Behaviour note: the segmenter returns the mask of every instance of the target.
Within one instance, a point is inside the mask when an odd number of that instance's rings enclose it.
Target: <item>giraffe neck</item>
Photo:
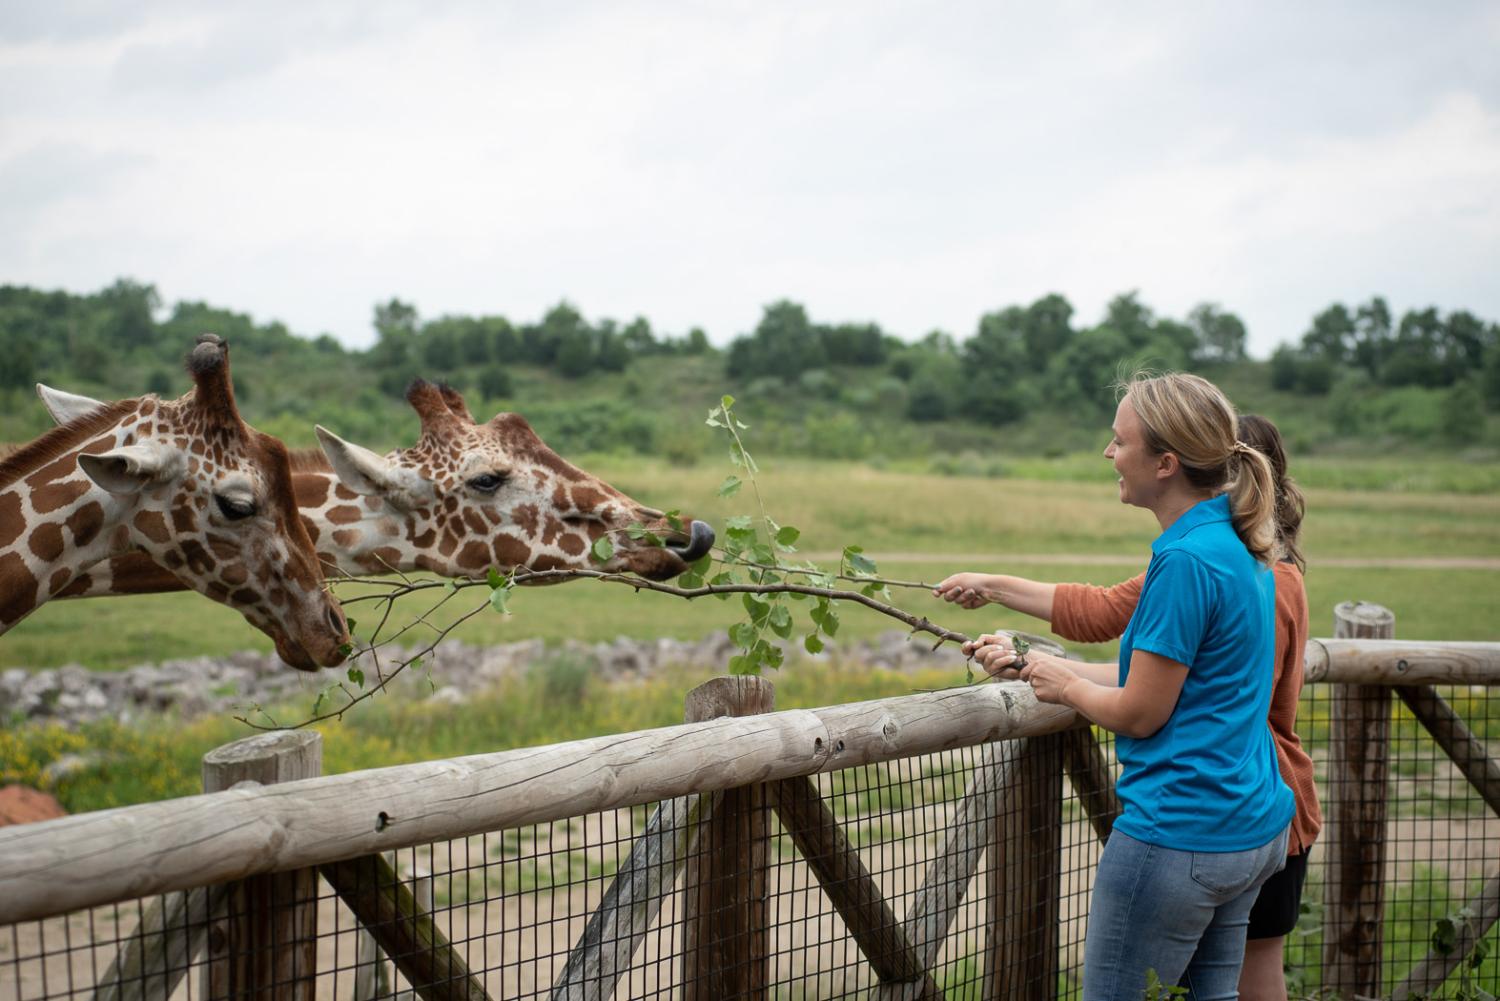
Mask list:
[[[79,468],[78,455],[102,453],[133,442],[133,432],[98,419],[66,425],[9,457],[0,470],[0,635],[102,560],[129,549],[133,499],[118,497],[100,488]]]

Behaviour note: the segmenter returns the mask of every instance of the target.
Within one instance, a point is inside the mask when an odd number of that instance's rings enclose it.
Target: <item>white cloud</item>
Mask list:
[[[0,279],[89,290],[124,274],[156,282],[166,297],[205,299],[362,343],[373,303],[396,294],[425,312],[500,312],[525,321],[566,295],[592,316],[645,314],[667,331],[703,324],[720,341],[754,325],[762,304],[789,295],[821,319],[872,319],[908,337],[938,326],[966,335],[983,311],[1059,290],[1091,321],[1112,294],[1135,287],[1160,312],[1179,315],[1204,298],[1241,312],[1261,353],[1331,301],[1385,293],[1396,307],[1434,303],[1500,318],[1500,292],[1485,268],[1500,249],[1500,77],[1490,64],[1498,21],[1486,5],[1432,12],[1349,4],[1333,10],[1152,7],[1028,6],[586,4],[565,6],[294,4],[233,8],[162,6],[103,31],[64,11],[52,23],[0,24],[0,86],[18,97],[0,111],[0,177],[29,177],[31,187],[0,185],[0,216],[12,222],[0,256]]]

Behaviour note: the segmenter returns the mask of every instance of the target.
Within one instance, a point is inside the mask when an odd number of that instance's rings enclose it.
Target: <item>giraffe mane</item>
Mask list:
[[[51,429],[40,437],[30,442],[16,447],[0,461],[0,489],[7,487],[17,479],[46,463],[64,456],[84,438],[111,429],[138,406],[140,398],[109,402],[83,415]]]
[[[305,472],[332,472],[332,467],[323,451],[317,448],[303,448],[289,451],[288,455],[292,473]]]

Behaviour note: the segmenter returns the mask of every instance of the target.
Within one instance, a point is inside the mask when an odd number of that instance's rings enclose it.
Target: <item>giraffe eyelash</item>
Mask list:
[[[508,479],[507,475],[490,472],[473,477],[467,481],[467,485],[473,489],[482,493],[491,494],[497,491]]]
[[[214,498],[219,509],[225,518],[232,521],[242,520],[252,516],[256,513],[256,506],[253,501],[234,500],[224,496],[216,494]]]

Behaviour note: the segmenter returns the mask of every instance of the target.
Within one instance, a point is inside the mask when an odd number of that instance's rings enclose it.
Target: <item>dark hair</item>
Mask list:
[[[1266,456],[1271,465],[1275,492],[1275,517],[1278,536],[1285,553],[1284,559],[1293,563],[1302,571],[1306,571],[1306,561],[1298,543],[1300,528],[1305,512],[1305,499],[1297,484],[1287,473],[1287,458],[1282,438],[1275,424],[1267,418],[1252,414],[1243,414],[1238,417],[1237,436],[1240,441]]]

